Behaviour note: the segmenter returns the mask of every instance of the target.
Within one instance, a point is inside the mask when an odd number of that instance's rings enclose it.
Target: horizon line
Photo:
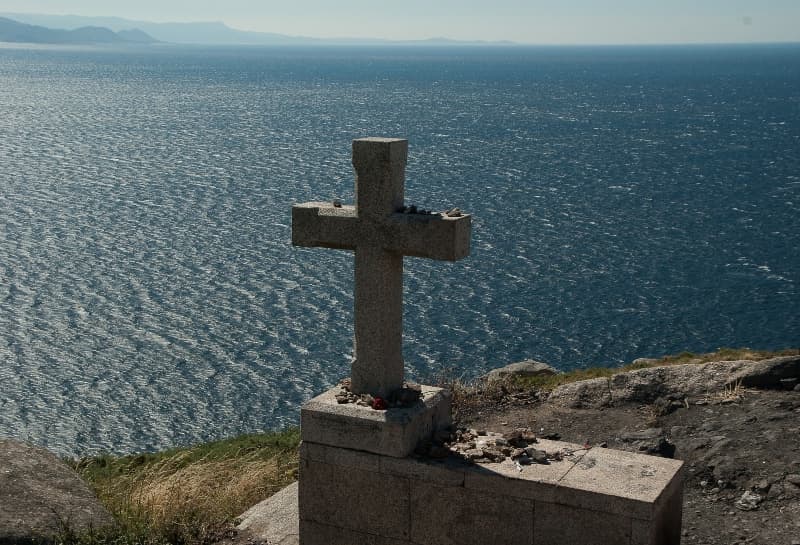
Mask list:
[[[93,19],[117,19],[133,23],[142,23],[160,25],[190,25],[217,24],[237,32],[280,36],[297,40],[305,40],[323,42],[316,45],[337,46],[347,46],[360,45],[356,42],[375,42],[367,45],[425,45],[426,41],[430,45],[455,47],[464,46],[509,47],[670,47],[693,46],[736,46],[759,45],[800,45],[800,40],[710,41],[662,42],[523,42],[507,39],[453,38],[445,36],[433,36],[425,38],[390,38],[345,36],[329,37],[320,37],[298,34],[289,34],[265,30],[247,30],[235,27],[221,20],[179,21],[157,21],[142,19],[132,19],[115,15],[79,15],[71,13],[0,12],[0,16],[7,15],[69,17]],[[152,45],[215,46],[266,47],[300,45],[315,45],[313,44],[269,44],[205,43],[201,42],[191,43],[160,42]],[[353,43],[334,43],[348,41]]]

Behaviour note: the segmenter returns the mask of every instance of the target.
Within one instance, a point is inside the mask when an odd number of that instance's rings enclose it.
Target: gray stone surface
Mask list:
[[[394,539],[407,540],[409,536],[409,522],[408,515],[410,511],[409,482],[403,478],[350,467],[345,471],[339,466],[301,459],[299,493],[300,529],[301,541],[307,535],[302,527],[305,520]]]
[[[511,377],[529,377],[545,375],[552,375],[559,374],[557,370],[546,363],[533,360],[525,360],[525,361],[514,363],[492,370],[485,375],[486,381],[492,382],[505,379]]]
[[[557,502],[589,510],[629,516],[639,519],[651,520],[654,507],[659,507],[667,498],[667,492],[675,492],[669,485],[684,480],[681,471],[683,463],[676,460],[604,448],[591,448],[564,477],[559,480],[559,494]]]
[[[302,545],[419,545],[407,540],[402,540],[394,539],[357,531],[333,525],[322,524],[308,520],[303,521],[305,539]]]
[[[536,501],[533,526],[534,530],[533,544],[538,545],[563,545],[567,544],[584,545],[630,545],[632,520],[628,517],[599,511],[586,510],[571,506]]]
[[[305,403],[301,410],[301,437],[302,441],[400,457],[404,457],[412,453],[419,441],[430,436],[435,431],[449,426],[451,422],[450,408],[451,394],[443,389],[429,386],[422,386],[422,398],[413,406],[406,408],[393,408],[381,411],[351,403],[339,404],[335,398],[340,388],[336,387]]]
[[[593,379],[563,385],[555,389],[548,398],[549,403],[572,408],[595,408],[627,403],[651,403],[662,397],[694,400],[723,393],[725,388],[740,382],[741,386],[750,387],[783,389],[782,379],[800,377],[800,356],[787,356],[758,361],[742,360],[668,366],[649,368],[620,373],[608,378]]]
[[[402,139],[366,138],[353,141],[353,165],[356,171],[355,192],[356,206],[314,202],[295,205],[292,209],[292,243],[297,246],[355,250],[354,339],[354,359],[352,363],[351,388],[355,394],[365,393],[385,397],[403,385],[402,330],[402,279],[404,255],[452,261],[468,256],[470,247],[471,219],[469,215],[457,216],[401,213],[404,206],[404,181],[408,142]]]
[[[489,493],[485,491],[458,487],[442,487],[425,482],[415,481],[411,483],[411,510],[410,514],[411,538],[412,543],[431,545],[520,545],[533,543],[534,501]]]
[[[578,445],[540,439],[539,447],[549,452],[564,452],[568,456],[562,461],[524,467],[522,471],[509,461],[499,464],[471,464],[457,459],[433,460],[410,458],[400,459],[345,449],[303,443],[301,450],[301,488],[294,484],[242,515],[239,529],[270,545],[297,545],[298,531],[304,533],[303,545],[369,544],[412,545],[494,543],[547,545],[569,543],[613,545],[664,545],[680,543],[683,478],[679,461],[599,448],[584,449]],[[298,524],[298,493],[304,505],[303,518]]]
[[[586,543],[656,545],[679,542],[682,506],[682,462],[639,454],[540,439],[537,447],[549,453],[561,453],[564,458],[542,465],[518,466],[511,461],[472,464],[455,456],[442,460],[407,458],[399,459],[341,448],[303,443],[301,450],[300,533],[312,543],[339,542],[369,543],[370,536],[378,543],[412,543],[416,545],[485,543],[534,544],[573,543],[568,540],[558,541],[558,537],[592,534]],[[563,527],[568,514],[569,528]]]
[[[296,481],[269,498],[251,508],[239,517],[240,521],[236,529],[254,536],[270,545],[299,545],[298,485]]]
[[[72,469],[47,450],[11,440],[0,439],[0,544],[31,543],[38,539],[52,537],[66,527],[76,531],[98,528],[113,524],[113,518],[99,502],[87,485]]]

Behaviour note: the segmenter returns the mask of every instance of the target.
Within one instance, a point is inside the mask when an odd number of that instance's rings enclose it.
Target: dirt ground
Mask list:
[[[671,406],[625,406],[600,409],[570,409],[555,407],[532,396],[512,396],[460,416],[458,424],[477,429],[508,431],[522,427],[531,427],[539,436],[583,444],[606,445],[610,448],[668,455],[684,461],[687,466],[683,513],[682,543],[714,545],[754,544],[759,545],[800,545],[800,392],[752,389],[706,404],[676,403]],[[746,491],[750,501],[739,502]]]

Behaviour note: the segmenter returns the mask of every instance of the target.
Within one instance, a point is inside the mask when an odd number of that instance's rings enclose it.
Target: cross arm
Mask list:
[[[410,256],[450,261],[455,261],[468,256],[470,252],[471,215],[464,215],[457,217],[449,217],[441,215],[426,215],[395,213],[388,217],[385,225],[384,246],[386,250]]]
[[[306,247],[321,247],[353,250],[356,246],[359,232],[355,206],[335,206],[331,203],[315,202],[309,202],[292,206],[292,245]]]

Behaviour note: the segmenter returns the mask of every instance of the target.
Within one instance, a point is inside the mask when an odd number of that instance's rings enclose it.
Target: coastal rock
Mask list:
[[[570,408],[597,408],[630,403],[642,403],[651,404],[660,398],[673,399],[704,399],[724,393],[726,388],[738,387],[768,389],[780,389],[785,387],[781,380],[800,376],[800,356],[785,356],[758,361],[743,360],[667,366],[648,368],[616,374],[610,377],[587,380],[563,385],[555,389],[548,398],[549,403]]]
[[[239,517],[239,522],[237,529],[241,534],[235,543],[264,543],[278,545],[299,545],[298,485],[297,481],[274,495],[251,508]]]
[[[113,518],[99,502],[86,483],[68,466],[55,455],[47,450],[11,440],[0,440],[0,543],[34,543],[51,538],[66,528],[77,532],[109,526],[114,523]]]
[[[559,372],[549,365],[545,363],[532,360],[527,360],[510,364],[490,371],[485,377],[488,382],[493,382],[512,377],[529,377],[545,375],[554,375]]]

